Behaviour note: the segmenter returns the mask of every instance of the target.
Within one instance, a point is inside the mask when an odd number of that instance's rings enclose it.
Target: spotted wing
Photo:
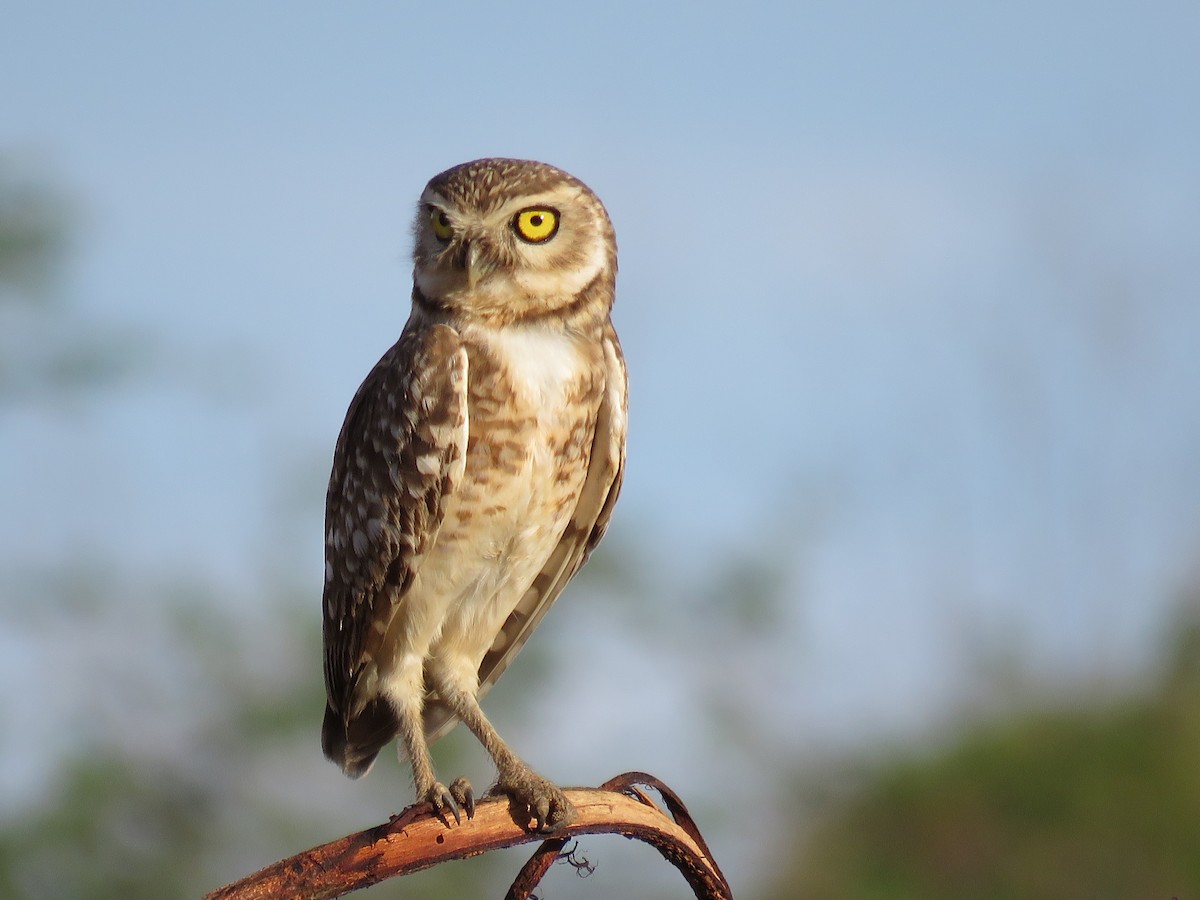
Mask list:
[[[326,504],[326,569],[323,634],[327,708],[322,733],[323,752],[351,775],[363,775],[380,749],[396,735],[396,716],[378,690],[378,638],[408,591],[421,558],[434,541],[442,523],[446,500],[463,477],[467,439],[467,355],[456,332],[446,325],[422,327],[411,322],[399,340],[376,365],[354,397],[337,442]]]

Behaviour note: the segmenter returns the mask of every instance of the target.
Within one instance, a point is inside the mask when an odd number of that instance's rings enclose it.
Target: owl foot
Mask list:
[[[448,814],[453,816],[455,824],[462,824],[461,812],[465,812],[468,819],[473,819],[475,808],[473,789],[467,779],[459,777],[448,788],[436,781],[423,795],[423,799],[431,805],[434,813],[446,826],[451,827]]]
[[[528,828],[528,823],[533,820],[532,832],[547,833],[555,831],[571,823],[576,818],[576,811],[561,789],[551,782],[524,766],[502,774],[496,785],[489,793],[493,795],[503,794],[508,796],[522,825]]]

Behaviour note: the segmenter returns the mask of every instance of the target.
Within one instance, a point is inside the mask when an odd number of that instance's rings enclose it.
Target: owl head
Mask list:
[[[421,195],[414,225],[414,287],[425,301],[452,314],[474,316],[499,322],[562,314],[567,308],[606,298],[605,315],[611,305],[616,271],[616,244],[612,224],[602,203],[586,185],[564,171],[536,161],[490,158],[460,164],[432,178]]]

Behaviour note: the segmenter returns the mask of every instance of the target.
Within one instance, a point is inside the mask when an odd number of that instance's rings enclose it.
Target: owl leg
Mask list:
[[[461,813],[465,812],[468,819],[473,818],[475,807],[473,791],[468,781],[464,778],[456,779],[448,788],[437,779],[425,735],[420,698],[424,692],[417,690],[412,695],[418,698],[416,702],[407,701],[396,704],[398,711],[399,735],[411,764],[417,800],[430,803],[436,815],[449,827],[451,814],[456,824],[461,824]]]
[[[497,765],[498,779],[494,792],[508,795],[525,813],[527,822],[532,819],[537,832],[551,832],[569,824],[576,816],[575,809],[560,788],[535,772],[509,748],[486,718],[473,691],[449,684],[442,683],[437,686],[442,699],[477,738]]]

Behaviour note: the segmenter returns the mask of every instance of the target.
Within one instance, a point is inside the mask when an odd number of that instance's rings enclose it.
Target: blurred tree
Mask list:
[[[768,896],[814,898],[845,898],[1023,900],[1034,898],[1163,898],[1200,896],[1200,767],[1200,603],[1176,634],[1166,675],[1150,695],[1027,713],[972,729],[947,749],[928,757],[888,762],[862,787],[859,798],[832,808]]]
[[[104,686],[100,691],[84,686],[87,723],[62,723],[74,733],[73,747],[54,768],[46,793],[19,814],[0,818],[0,896],[13,899],[69,897],[84,900],[193,897],[295,851],[370,823],[295,787],[313,783],[316,769],[325,768],[315,738],[322,698],[317,666],[317,615],[297,615],[309,599],[282,595],[266,602],[250,622],[233,620],[214,596],[194,585],[176,586],[135,581],[92,571],[86,577],[45,578],[39,587],[45,605],[21,623],[34,640],[56,640],[73,630],[88,633],[85,668]],[[442,868],[424,878],[426,896],[455,896],[481,888],[495,873],[489,862]],[[106,648],[127,647],[118,638],[134,620],[148,647],[143,657],[113,659]],[[395,791],[397,809],[408,800],[403,780],[393,778],[386,789]],[[398,885],[380,885],[367,896],[407,896]],[[182,679],[181,685],[164,691],[162,680]]]
[[[19,164],[0,155],[0,297],[7,303],[15,302],[32,303],[43,301],[50,293],[49,288],[59,271],[66,240],[68,216],[67,204],[61,194],[23,171]]]
[[[11,156],[0,154],[0,410],[4,403],[73,395],[100,387],[136,369],[146,353],[145,341],[131,330],[81,321],[77,315],[66,316],[56,302],[72,231],[73,207],[64,192]]]

